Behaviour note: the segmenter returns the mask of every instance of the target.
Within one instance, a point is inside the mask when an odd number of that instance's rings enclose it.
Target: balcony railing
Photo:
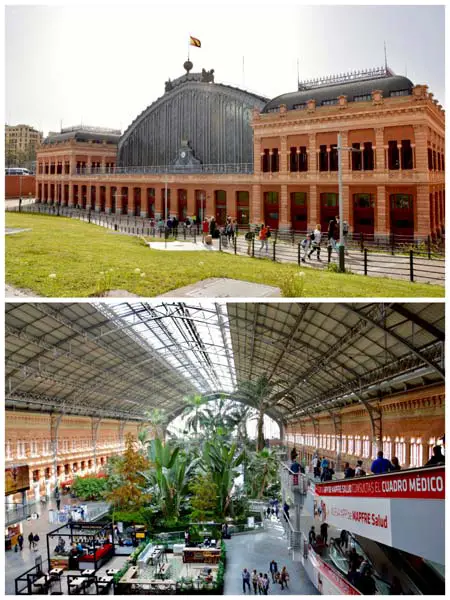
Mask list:
[[[254,169],[253,163],[222,163],[220,164],[204,164],[184,166],[167,165],[153,166],[118,167],[80,168],[76,169],[72,174],[76,176],[97,175],[103,175],[107,174],[111,175],[146,174],[171,174],[169,175],[184,174],[252,174]]]
[[[5,505],[5,526],[13,524],[26,519],[31,515],[31,506],[27,504],[19,503],[13,503],[15,504]]]

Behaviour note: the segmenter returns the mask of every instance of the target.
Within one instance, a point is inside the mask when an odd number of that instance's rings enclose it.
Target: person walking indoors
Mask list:
[[[22,551],[23,550],[24,538],[22,534],[19,534],[18,537],[18,543],[20,551]]]
[[[264,595],[268,595],[269,590],[270,586],[269,578],[267,573],[265,573],[263,577],[263,593]]]
[[[242,574],[242,578],[243,592],[245,595],[246,591],[247,586],[249,594],[251,592],[250,581],[251,578],[250,573],[247,568],[244,568]]]
[[[258,574],[256,569],[255,568],[252,572],[251,576],[251,580],[253,588],[253,589],[255,596],[258,592]]]
[[[286,566],[284,566],[280,574],[280,582],[281,588],[283,591],[284,587],[288,588],[289,574],[287,570]]]
[[[392,464],[388,459],[384,458],[383,451],[379,450],[377,454],[377,458],[373,461],[371,466],[371,470],[373,474],[381,474],[386,473],[392,470]]]
[[[34,536],[32,532],[30,532],[29,536],[28,534],[29,548],[32,549],[34,542]]]
[[[278,571],[278,566],[275,560],[272,560],[270,563],[269,568],[272,578],[272,582],[275,582],[275,576]]]

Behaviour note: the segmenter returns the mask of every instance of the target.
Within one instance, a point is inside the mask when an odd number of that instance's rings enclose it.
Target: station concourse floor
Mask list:
[[[35,565],[35,559],[40,555],[44,562],[47,558],[46,534],[60,526],[54,523],[49,523],[49,509],[56,509],[56,502],[52,499],[44,505],[39,503],[32,505],[32,512],[38,513],[39,519],[26,520],[22,521],[24,542],[23,550],[18,552],[11,550],[5,552],[5,594],[10,595],[15,595],[15,579],[20,575]],[[39,535],[40,540],[37,545],[37,552],[29,548],[28,536],[30,532]],[[61,507],[65,504],[79,504],[79,500],[73,499],[68,496],[62,496],[61,501]],[[110,560],[105,566],[104,570],[117,567]],[[83,502],[83,504],[92,505],[96,505],[96,502]],[[114,557],[118,561],[123,557]]]
[[[227,553],[227,564],[225,574],[224,595],[243,595],[242,586],[242,572],[245,567],[251,572],[254,568],[259,572],[268,573],[270,584],[269,595],[319,595],[319,593],[310,581],[300,562],[294,562],[290,557],[290,553],[287,547],[287,542],[282,525],[278,522],[262,532],[251,534],[237,535],[226,541]],[[269,564],[273,558],[277,563],[279,570],[285,565],[290,576],[288,589],[281,590],[279,584],[272,584],[269,568]]]

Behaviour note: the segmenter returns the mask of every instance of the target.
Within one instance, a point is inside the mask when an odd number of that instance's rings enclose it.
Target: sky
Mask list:
[[[426,83],[440,103],[444,104],[444,6],[338,6],[306,6],[278,3],[197,4],[151,3],[145,5],[91,5],[7,6],[5,16],[6,38],[5,54],[6,68],[5,120],[8,124],[27,123],[47,133],[68,126],[80,124],[116,128],[124,131],[141,112],[164,93],[164,82],[184,74],[183,64],[187,57],[189,34],[201,39],[202,49],[190,48],[190,57],[194,65],[193,72],[215,69],[215,82],[232,84],[271,98],[297,89],[297,59],[301,79],[384,65],[383,41],[386,40],[388,64],[397,74],[406,75],[415,83]]]

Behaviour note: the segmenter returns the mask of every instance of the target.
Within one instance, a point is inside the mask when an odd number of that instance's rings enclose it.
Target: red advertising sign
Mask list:
[[[355,588],[340,574],[333,568],[323,561],[310,547],[310,556],[311,564],[319,571],[318,582],[318,588],[320,593],[333,593],[334,590],[324,588],[328,588],[328,586],[324,586],[324,581],[321,579],[320,574],[324,576],[331,584],[335,590],[338,590],[341,595],[361,595],[359,591]]]
[[[445,467],[440,467],[404,472],[398,472],[377,476],[355,478],[315,485],[315,493],[321,496],[350,497],[406,498],[413,499],[445,499]]]

